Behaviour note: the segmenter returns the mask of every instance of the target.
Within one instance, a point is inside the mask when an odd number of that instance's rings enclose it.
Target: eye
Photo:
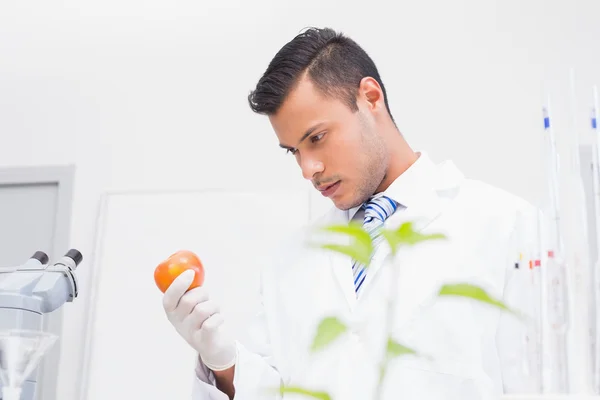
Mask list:
[[[311,142],[313,143],[317,142],[322,139],[325,134],[326,133],[321,133],[316,135],[315,135],[311,137]]]
[[[297,150],[295,149],[290,148],[286,149],[286,154],[295,154]]]

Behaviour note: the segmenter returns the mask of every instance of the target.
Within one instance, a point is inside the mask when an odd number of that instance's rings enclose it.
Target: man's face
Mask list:
[[[325,97],[312,83],[309,79],[305,78],[292,91],[276,115],[270,116],[270,120],[282,147],[294,157],[301,168],[304,178],[311,180],[312,184],[325,196],[330,198],[337,208],[344,210],[360,205],[371,196],[384,178],[387,166],[387,153],[383,142],[377,133],[375,119],[371,113],[368,102],[359,95],[358,100],[359,111],[353,112],[342,100]]]

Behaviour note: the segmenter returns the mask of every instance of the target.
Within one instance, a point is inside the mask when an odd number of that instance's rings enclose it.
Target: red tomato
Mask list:
[[[201,286],[204,282],[205,274],[204,268],[200,260],[193,252],[185,250],[180,250],[170,256],[156,267],[154,274],[155,282],[160,291],[164,293],[173,281],[183,272],[189,269],[195,270],[195,276],[193,281],[188,290]]]

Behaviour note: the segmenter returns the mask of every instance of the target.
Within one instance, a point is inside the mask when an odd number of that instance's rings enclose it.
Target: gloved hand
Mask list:
[[[237,362],[237,347],[235,341],[229,336],[224,327],[224,320],[216,303],[210,300],[206,287],[198,287],[187,291],[193,280],[194,272],[188,270],[179,275],[172,283],[163,295],[163,306],[168,319],[180,335],[185,339],[188,344],[198,352],[203,363],[210,369],[214,371],[222,371],[231,367]]]

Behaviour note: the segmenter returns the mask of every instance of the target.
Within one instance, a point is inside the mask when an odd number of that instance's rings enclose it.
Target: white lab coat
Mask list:
[[[484,183],[468,179],[450,162],[436,165],[423,153],[415,164],[385,192],[407,208],[397,212],[386,221],[386,228],[396,227],[406,221],[416,221],[418,230],[425,233],[441,232],[447,236],[448,240],[425,243],[401,253],[398,258],[398,277],[394,282],[391,266],[380,263],[390,249],[384,245],[376,255],[370,268],[359,299],[354,294],[351,260],[347,257],[313,247],[315,226],[347,223],[351,212],[333,209],[314,225],[294,236],[263,271],[261,281],[262,308],[252,328],[253,341],[238,344],[239,357],[235,372],[236,400],[263,399],[273,400],[281,398],[265,390],[282,384],[329,392],[333,400],[361,400],[372,399],[386,327],[386,296],[393,294],[396,305],[393,329],[395,340],[431,357],[432,361],[422,357],[401,357],[392,362],[386,378],[383,399],[421,400],[428,399],[471,400],[494,399],[508,387],[513,391],[526,391],[527,380],[519,369],[526,362],[525,342],[529,333],[526,326],[511,316],[493,308],[463,299],[434,299],[440,285],[450,282],[468,282],[482,286],[492,295],[527,312],[526,294],[527,269],[515,269],[515,262],[535,241],[537,210],[521,199]],[[326,316],[336,316],[351,329],[323,351],[311,355],[309,349],[319,322]],[[193,400],[219,400],[228,398],[215,388],[212,376],[203,365],[198,364]],[[285,395],[284,400],[307,398],[299,395]],[[340,235],[328,239],[338,241]]]

